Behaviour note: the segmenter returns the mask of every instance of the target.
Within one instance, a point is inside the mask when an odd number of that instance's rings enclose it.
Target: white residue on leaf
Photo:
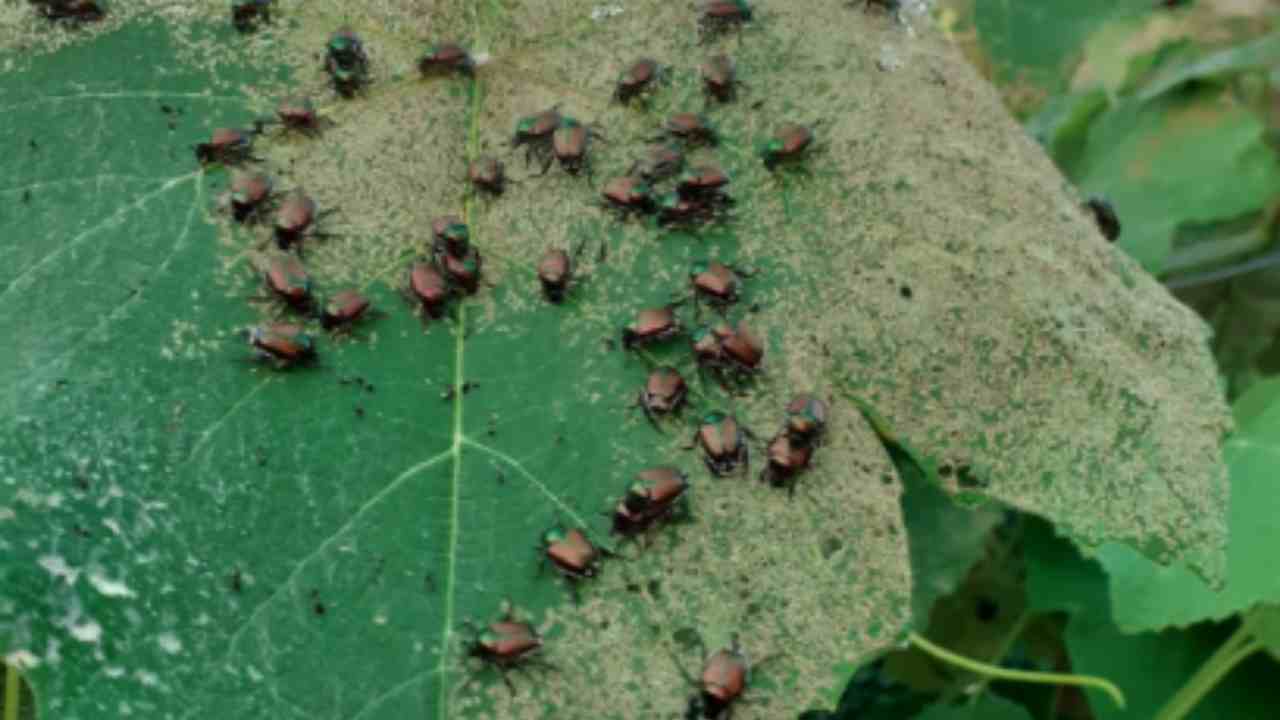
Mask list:
[[[248,664],[245,669],[251,681],[258,683],[264,679],[264,675],[253,666]]]
[[[174,632],[167,631],[157,636],[157,642],[163,651],[175,655],[182,652],[183,648],[182,642]]]
[[[472,57],[473,63],[477,66],[482,66],[486,65],[492,61],[492,57],[490,53],[482,51],[478,52],[472,53]]]
[[[40,663],[39,658],[28,650],[21,649],[11,651],[4,656],[4,663],[9,666],[15,667],[19,670],[29,670],[37,667]]]
[[[147,670],[138,669],[134,673],[134,677],[143,685],[149,687],[156,687],[160,685],[159,678],[155,673]]]
[[[383,626],[387,624],[389,620],[387,614],[383,611],[379,611],[373,616],[373,621],[376,625]]]
[[[62,556],[53,554],[40,556],[38,563],[48,572],[52,575],[64,580],[69,585],[75,584],[81,571],[70,566]]]
[[[73,638],[85,643],[96,643],[100,641],[103,630],[101,624],[90,618],[81,623],[69,623],[66,628]]]
[[[12,508],[0,506],[0,522],[12,520],[16,518],[16,512]]]
[[[118,666],[106,666],[103,671],[106,676],[113,679],[117,679],[125,675],[125,668]]]
[[[131,598],[137,596],[123,580],[114,580],[107,577],[101,568],[95,567],[88,570],[87,577],[91,585],[102,595],[108,597],[118,597]]]
[[[593,8],[591,12],[591,19],[597,22],[614,16],[624,12],[624,7],[619,4],[613,4],[609,5],[598,5]]]
[[[114,518],[107,518],[102,520],[102,524],[108,528],[114,535],[119,536],[121,533],[121,529],[119,524]]]
[[[896,48],[889,45],[883,45],[876,63],[880,70],[888,72],[896,71],[903,66],[903,62],[900,57]]]

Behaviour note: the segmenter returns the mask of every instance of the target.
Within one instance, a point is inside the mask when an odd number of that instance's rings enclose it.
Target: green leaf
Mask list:
[[[1045,513],[1087,545],[1127,540],[1219,575],[1223,472],[1216,447],[1226,421],[1200,323],[1065,207],[1059,175],[1028,143],[1013,142],[1003,112],[965,71],[934,85],[928,58],[955,56],[942,37],[873,20],[852,37],[828,31],[830,7],[776,5],[728,43],[766,108],[741,103],[710,111],[725,140],[694,158],[722,163],[733,178],[736,221],[697,236],[618,221],[596,207],[599,179],[624,174],[668,112],[703,105],[696,65],[713,48],[698,43],[688,7],[654,0],[594,21],[575,3],[433,5],[429,33],[463,39],[488,57],[474,78],[419,78],[413,69],[427,30],[419,3],[299,3],[258,34],[242,38],[227,27],[224,7],[151,1],[112,5],[112,21],[72,33],[32,22],[0,47],[24,46],[0,81],[6,202],[0,205],[0,338],[0,585],[0,645],[37,661],[29,673],[43,716],[305,717],[646,716],[679,713],[689,692],[676,663],[697,668],[697,638],[714,650],[737,632],[750,655],[778,657],[757,672],[743,719],[780,716],[824,696],[828,668],[865,659],[893,643],[908,620],[911,575],[896,474],[873,429],[848,402],[834,400],[828,436],[793,497],[752,478],[711,479],[685,446],[702,411],[724,406],[766,442],[794,392],[861,393],[967,491]],[[282,373],[252,363],[237,331],[284,310],[246,301],[258,292],[268,228],[235,229],[215,207],[228,173],[195,170],[190,146],[216,127],[249,123],[289,91],[314,95],[332,124],[319,138],[267,136],[257,142],[262,168],[338,212],[322,221],[332,236],[307,242],[305,261],[323,296],[350,285],[367,290],[383,313],[347,336],[319,338],[320,366]],[[737,397],[694,374],[682,342],[643,354],[616,350],[619,326],[686,289],[690,262],[709,255],[756,269],[737,308],[768,341],[763,375]],[[582,584],[580,606],[551,574],[536,575],[538,532],[553,523],[581,524],[605,541],[608,511],[636,469],[671,462],[691,471],[690,513]],[[397,297],[409,261],[426,250],[431,218],[448,212],[466,215],[490,285],[427,328]],[[549,672],[514,673],[515,694],[465,657],[464,618],[490,619],[508,596],[545,631]],[[556,104],[606,135],[590,147],[596,180],[527,168],[508,150],[514,118]],[[342,22],[366,37],[374,74],[369,92],[345,102],[326,90],[314,54]],[[631,406],[652,359],[681,363],[696,389],[687,415],[653,430]],[[767,173],[750,149],[783,121],[824,122],[807,172]],[[656,55],[678,70],[647,109],[608,103],[619,57]],[[581,284],[561,308],[543,301],[532,269],[545,249],[585,242]],[[498,153],[519,182],[494,201],[467,199],[462,185],[467,159]],[[885,73],[871,60],[885,45],[901,45],[907,65]],[[1133,480],[1122,498],[1097,470],[1105,463]]]
[[[1275,547],[1280,546],[1280,528],[1274,520],[1280,516],[1280,497],[1275,491],[1275,468],[1280,457],[1280,398],[1274,383],[1259,384],[1235,405],[1240,431],[1227,442],[1226,452],[1232,484],[1227,584],[1219,591],[1208,588],[1203,581],[1184,567],[1157,565],[1122,544],[1111,543],[1100,548],[1096,556],[1111,578],[1110,588],[1116,625],[1128,632],[1159,629],[1169,626],[1181,626],[1203,620],[1221,620],[1260,603],[1280,603],[1280,577],[1273,571]]]
[[[1275,658],[1280,660],[1280,605],[1264,605],[1253,608],[1245,616],[1244,621],[1251,634],[1264,645],[1267,651]]]
[[[972,704],[967,702],[956,705],[933,705],[917,716],[917,720],[1030,720],[1032,716],[1022,707],[1008,700],[985,693]]]
[[[1117,604],[1115,587],[1108,589],[1108,574],[1097,561],[1086,559],[1065,540],[1054,536],[1046,523],[1029,522],[1025,539],[1028,599],[1031,607],[1042,611],[1067,610],[1071,615],[1065,634],[1074,673],[1104,677],[1117,685],[1125,693],[1128,709],[1120,710],[1104,694],[1089,689],[1090,706],[1098,720],[1123,720],[1153,717],[1182,688],[1231,634],[1230,626],[1201,623],[1187,628],[1137,633],[1128,632],[1112,620],[1112,607]],[[1274,674],[1274,664],[1260,656],[1248,660],[1225,677],[1196,708],[1195,719],[1265,717],[1280,698],[1280,689],[1267,679]]]
[[[1264,140],[1265,128],[1253,110],[1220,97],[1219,89],[1205,88],[1197,91],[1159,97],[1149,102],[1119,102],[1091,124],[1087,147],[1070,176],[1085,193],[1105,195],[1114,203],[1124,228],[1118,244],[1151,272],[1161,273],[1172,250],[1175,233],[1181,226],[1229,220],[1260,210],[1280,187],[1280,165]]]
[[[1029,119],[1025,125],[1027,132],[1041,144],[1065,174],[1070,175],[1086,146],[1089,126],[1096,117],[1107,109],[1109,102],[1106,92],[1100,88],[1091,91],[1055,96],[1050,98],[1036,115]]]
[[[1269,70],[1280,62],[1280,34],[1271,34],[1253,41],[1214,52],[1194,61],[1166,68],[1146,86],[1138,97],[1145,102],[1193,80],[1217,79],[1244,72]]]

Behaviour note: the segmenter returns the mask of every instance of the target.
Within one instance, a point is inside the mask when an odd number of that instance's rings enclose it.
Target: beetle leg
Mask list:
[[[509,692],[513,695],[515,694],[515,688],[508,676],[508,670],[500,666],[496,666],[501,677]]]
[[[649,404],[641,402],[640,405],[649,421],[656,431],[664,434]]]

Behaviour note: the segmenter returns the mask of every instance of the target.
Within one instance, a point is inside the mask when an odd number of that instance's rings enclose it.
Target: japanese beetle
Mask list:
[[[732,28],[739,28],[744,23],[753,20],[753,12],[746,0],[704,0],[701,6],[698,26],[701,39],[705,40],[715,35]]]
[[[729,305],[737,302],[741,281],[738,272],[728,266],[713,260],[694,262],[689,275],[695,298],[705,299],[722,312]]]
[[[105,16],[105,10],[102,5],[94,0],[34,0],[33,3],[41,15],[52,21],[64,21],[78,23],[101,21]]]
[[[239,32],[244,33],[251,31],[261,22],[270,22],[273,0],[232,0],[231,17],[233,27]]]
[[[623,216],[636,212],[643,213],[653,212],[654,206],[654,201],[651,188],[645,181],[630,175],[611,179],[602,190],[603,205]]]
[[[475,188],[496,195],[501,195],[506,187],[505,167],[502,162],[492,157],[486,156],[472,161],[468,168],[468,179]]]
[[[674,367],[662,366],[651,371],[638,397],[636,405],[641,408],[654,427],[658,428],[656,416],[679,412],[686,402],[688,389],[683,377]]]
[[[436,258],[441,264],[441,268],[452,286],[461,288],[465,294],[473,294],[477,291],[481,277],[482,263],[482,258],[477,248],[473,246],[461,257],[446,252]]]
[[[578,598],[577,582],[597,575],[602,557],[613,553],[593,545],[580,529],[566,529],[561,526],[556,526],[544,532],[541,538],[541,549],[545,562],[549,561],[556,570],[569,582],[576,602]]]
[[[790,494],[794,494],[796,477],[809,467],[813,450],[812,446],[794,441],[790,433],[784,432],[774,437],[768,444],[767,451],[768,464],[760,475],[761,480],[777,487],[787,486]]]
[[[731,199],[724,193],[724,188],[729,184],[729,178],[718,166],[707,164],[691,167],[681,174],[677,181],[676,189],[679,196],[685,198],[701,198],[723,203],[731,203]]]
[[[806,394],[801,394],[794,397],[787,405],[785,409],[786,416],[785,429],[795,443],[802,445],[819,445],[827,423],[828,407],[826,403],[814,396]]]
[[[774,134],[770,140],[765,143],[760,152],[762,158],[767,169],[773,171],[779,163],[793,161],[799,159],[812,144],[814,140],[814,133],[811,128],[797,124],[786,124],[779,128]]]
[[[349,27],[343,27],[333,33],[327,43],[324,67],[336,91],[344,97],[350,97],[363,85],[367,77],[368,59],[360,39]]]
[[[325,234],[314,231],[314,225],[321,215],[313,199],[301,191],[294,191],[286,196],[279,206],[275,220],[274,235],[278,247],[282,250],[286,250],[297,243],[301,252],[301,242],[310,235],[322,236]]]
[[[719,331],[715,328],[708,326],[700,327],[691,334],[690,339],[691,349],[695,360],[700,370],[710,369],[719,370],[724,366],[724,355],[721,340],[721,335],[726,332],[732,332],[728,325],[722,323],[724,329]]]
[[[663,144],[651,145],[647,150],[644,157],[634,163],[628,172],[628,175],[638,175],[645,180],[651,183],[655,183],[675,175],[684,167],[685,159],[682,151],[676,146]]]
[[[585,241],[580,243],[572,255],[561,249],[555,248],[549,248],[544,254],[537,267],[537,272],[545,298],[554,305],[562,302],[575,278],[575,268],[579,257],[585,245]]]
[[[588,179],[592,176],[589,156],[587,152],[590,139],[602,137],[599,134],[571,118],[564,118],[558,128],[552,134],[552,157],[559,162],[562,168],[571,174],[576,174],[585,168]],[[551,159],[547,160],[543,170],[545,173]]]
[[[259,160],[252,156],[253,137],[259,132],[255,129],[216,128],[212,133],[209,142],[197,144],[194,148],[196,158],[202,164],[220,163],[229,165],[237,164],[246,160]]]
[[[1121,231],[1121,224],[1114,207],[1110,201],[1100,196],[1091,196],[1084,204],[1084,208],[1091,213],[1100,231],[1107,240],[1113,242],[1117,239]]]
[[[721,54],[711,57],[705,61],[701,67],[701,74],[703,82],[704,93],[722,103],[734,100],[736,96],[736,70],[734,62],[729,56]]]
[[[629,349],[663,341],[675,336],[681,332],[681,325],[675,313],[672,305],[659,308],[650,308],[639,311],[636,320],[630,325],[622,329],[622,341],[624,348]]]
[[[446,253],[455,257],[465,257],[469,252],[471,248],[469,241],[469,228],[459,216],[453,215],[435,217],[432,222],[433,242],[433,253],[438,256],[442,253]]]
[[[720,334],[721,347],[726,360],[740,375],[758,373],[764,352],[763,343],[748,327],[744,321],[740,321],[736,329],[730,334]]]
[[[321,325],[327,330],[350,326],[363,317],[371,309],[371,302],[368,297],[353,288],[339,292],[332,296],[323,309],[320,316]]]
[[[265,118],[257,121],[257,127],[259,131],[267,124],[281,124],[286,130],[300,132],[309,136],[317,134],[321,128],[322,121],[318,114],[312,101],[305,97],[286,97],[279,102],[276,109],[276,116],[272,118]]]
[[[472,75],[475,64],[473,59],[466,49],[456,43],[446,42],[432,45],[417,62],[421,74],[425,77],[434,73],[457,72],[467,75]]]
[[[648,530],[660,521],[669,518],[689,488],[688,476],[676,467],[655,467],[639,471],[633,483],[628,487],[626,495],[617,505],[612,516],[612,533],[628,537],[637,535]]]
[[[405,291],[406,298],[420,306],[424,313],[424,319],[441,317],[451,295],[451,291],[447,279],[434,265],[426,262],[416,262],[409,268],[408,285]]]
[[[554,133],[561,124],[562,117],[558,110],[558,104],[541,112],[520,118],[517,122],[511,144],[513,148],[526,144],[526,162],[536,153],[544,154],[549,152],[549,147]]]
[[[655,59],[649,58],[640,58],[621,73],[616,84],[613,99],[618,102],[625,103],[647,91],[653,82],[661,77],[664,71]]]
[[[742,473],[744,477],[749,473],[749,448],[747,444],[747,432],[733,416],[718,411],[714,411],[704,416],[695,435],[695,444],[701,448],[705,465],[712,474],[721,477],[730,474],[740,463],[743,468]]]
[[[686,711],[686,720],[726,720],[731,717],[733,704],[743,695],[750,680],[750,661],[742,651],[735,635],[729,648],[722,649],[705,658],[701,676],[698,682],[693,682],[681,668],[686,677],[699,691],[690,698]]]
[[[272,361],[278,369],[284,369],[313,362],[316,356],[315,342],[300,326],[289,324],[271,324],[252,328],[247,333],[248,342],[255,350],[255,358],[261,361]]]
[[[688,112],[682,112],[671,115],[666,121],[663,127],[664,132],[673,137],[684,140],[693,144],[703,143],[713,146],[718,143],[717,134],[707,118],[696,113]]]
[[[472,630],[473,636],[468,644],[467,655],[479,659],[499,672],[509,691],[515,691],[506,673],[516,667],[535,660],[543,647],[543,640],[531,624],[516,619],[510,606],[506,606],[500,618],[487,624],[483,629],[477,627],[469,620],[464,623]]]
[[[273,188],[273,183],[270,177],[259,173],[248,174],[244,173],[237,173],[233,177],[229,187],[228,197],[233,217],[239,223],[258,221],[260,212],[270,204]]]
[[[723,218],[723,203],[716,203],[703,198],[695,198],[681,197],[678,193],[672,192],[658,198],[657,207],[657,222],[659,226],[672,225],[690,226],[696,224],[700,224]]]
[[[274,295],[293,309],[304,312],[311,307],[313,283],[311,278],[297,258],[290,255],[278,255],[270,260],[263,274],[266,286]]]

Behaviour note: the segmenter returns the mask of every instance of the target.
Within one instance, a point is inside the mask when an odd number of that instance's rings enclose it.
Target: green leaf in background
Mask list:
[[[1067,90],[1076,65],[1084,59],[1083,50],[1086,40],[1100,28],[1113,21],[1149,13],[1154,5],[1146,0],[1047,0],[1039,2],[1011,2],[1007,0],[974,0],[974,20],[981,42],[996,73],[996,78],[1001,85],[1029,86],[1045,97],[1059,94]]]
[[[742,34],[699,45],[689,7],[651,0],[601,19],[570,0],[531,4],[413,3],[298,3],[254,36],[233,33],[223,4],[115,3],[108,23],[74,32],[48,29],[24,6],[6,5],[0,99],[7,203],[0,204],[0,410],[0,645],[25,665],[46,717],[569,717],[651,717],[680,712],[689,692],[674,661],[697,667],[696,639],[715,649],[739,632],[750,655],[779,657],[756,675],[740,720],[786,716],[826,696],[830,669],[880,653],[908,622],[911,573],[897,474],[872,428],[850,404],[833,403],[828,439],[793,497],[758,481],[760,446],[749,478],[710,478],[686,446],[700,412],[723,406],[767,441],[794,392],[863,395],[937,467],[950,487],[1045,514],[1085,547],[1121,541],[1220,578],[1226,495],[1218,443],[1227,421],[1200,323],[1071,211],[1058,174],[962,67],[939,86],[937,60],[955,52],[931,29],[912,34],[886,16],[840,10],[860,31],[831,34],[829,3],[775,4]],[[294,91],[315,97],[332,125],[318,138],[269,135],[255,149],[282,188],[304,188],[334,214],[305,256],[323,297],[349,285],[367,290],[383,313],[348,337],[320,337],[320,367],[283,373],[250,364],[239,330],[281,310],[246,302],[259,288],[268,228],[234,229],[215,208],[228,174],[196,171],[190,148],[219,126],[245,124]],[[698,236],[619,221],[597,208],[599,182],[624,173],[669,112],[703,107],[697,65],[714,50],[731,50],[760,99],[709,111],[724,141],[692,158],[721,163],[733,178],[736,221]],[[683,343],[645,354],[618,351],[617,336],[638,310],[686,293],[690,263],[709,256],[759,269],[734,312],[768,339],[764,373],[744,396],[727,396],[692,372]],[[635,470],[662,462],[691,471],[690,513],[583,584],[581,605],[548,572],[538,577],[537,535],[551,523],[581,524],[605,540],[608,511]],[[490,282],[447,319],[424,326],[397,298],[409,261],[426,250],[432,217],[464,213]],[[517,674],[517,693],[466,661],[464,618],[489,619],[508,596],[544,629],[553,672]],[[606,133],[591,149],[595,179],[527,168],[509,146],[514,118],[555,105]],[[351,102],[333,97],[314,59],[329,33],[348,22],[367,40],[374,84]],[[682,362],[697,390],[687,416],[653,430],[632,407],[651,361]],[[821,140],[803,172],[767,173],[752,149],[781,123],[821,121]],[[673,79],[648,109],[608,103],[619,66],[642,53],[673,65]],[[582,282],[562,308],[542,300],[533,267],[546,249],[586,242]],[[414,64],[428,37],[464,39],[487,59],[474,78],[418,78]],[[494,202],[465,196],[466,162],[484,152],[502,155],[519,182]],[[902,65],[886,72],[873,61],[889,45]]]
[[[1103,694],[1089,690],[1090,705],[1097,720],[1144,720],[1152,717],[1203,665],[1230,635],[1232,627],[1203,623],[1182,629],[1167,629],[1160,632],[1127,633],[1112,620],[1113,590],[1108,591],[1108,575],[1097,562],[1083,558],[1068,542],[1055,536],[1046,522],[1028,522],[1024,543],[1027,563],[1028,599],[1034,609],[1046,610],[1064,609],[1072,613],[1065,634],[1074,673],[1104,677],[1118,685],[1126,694],[1128,709],[1119,709]],[[1216,686],[1189,717],[1199,720],[1267,717],[1280,698],[1280,690],[1272,680],[1275,670],[1273,661],[1261,654],[1239,665]]]
[[[1103,194],[1114,203],[1124,227],[1118,244],[1152,273],[1160,273],[1173,248],[1174,235],[1180,226],[1227,220],[1260,210],[1280,189],[1280,165],[1264,139],[1265,128],[1253,110],[1222,97],[1219,89],[1208,88],[1164,96],[1145,103],[1121,102],[1097,118],[1090,129],[1086,149],[1077,162],[1071,178],[1085,194]]]
[[[1241,45],[1236,45],[1207,55],[1194,61],[1166,67],[1143,88],[1137,98],[1144,101],[1152,99],[1192,80],[1216,79],[1249,71],[1268,71],[1280,62],[1280,35],[1272,34]]]
[[[915,720],[1031,720],[1031,716],[1026,709],[1008,700],[987,693],[982,695],[974,703],[965,702],[954,705],[933,705],[917,716]]]
[[[1102,88],[1090,91],[1054,96],[1048,99],[1038,113],[1026,122],[1025,127],[1028,133],[1042,145],[1066,175],[1071,176],[1081,156],[1087,147],[1088,133],[1091,124],[1098,115],[1106,110],[1109,104],[1107,94]]]
[[[1280,605],[1264,605],[1252,609],[1245,617],[1244,621],[1252,635],[1258,639],[1275,660],[1280,660]]]
[[[1258,384],[1235,403],[1236,416],[1240,424],[1238,431],[1227,443],[1226,453],[1232,486],[1226,586],[1216,593],[1183,567],[1156,565],[1123,545],[1112,543],[1101,547],[1096,556],[1109,576],[1114,622],[1127,632],[1155,630],[1170,626],[1183,626],[1203,620],[1221,620],[1260,603],[1280,603],[1280,574],[1274,573],[1274,551],[1280,544],[1280,493],[1276,493],[1275,470],[1280,464],[1280,392],[1275,381]]]

